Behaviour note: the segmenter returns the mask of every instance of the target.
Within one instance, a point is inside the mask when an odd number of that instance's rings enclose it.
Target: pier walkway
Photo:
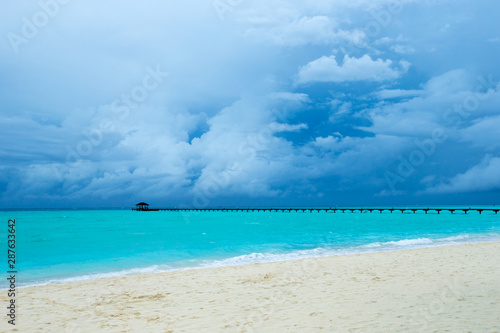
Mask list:
[[[353,213],[357,212],[362,213],[370,213],[374,212],[385,213],[391,213],[395,212],[406,213],[413,213],[422,212],[426,214],[433,213],[450,212],[451,214],[458,213],[466,214],[470,212],[477,212],[481,214],[484,212],[493,212],[497,215],[500,209],[496,208],[333,208],[328,208],[156,208],[133,208],[134,211],[156,211],[179,212],[303,212],[307,212],[346,213]]]

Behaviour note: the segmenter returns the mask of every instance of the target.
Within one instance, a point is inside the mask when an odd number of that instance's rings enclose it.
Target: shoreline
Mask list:
[[[285,253],[257,253],[247,254],[221,259],[216,259],[194,266],[189,266],[173,268],[160,268],[161,264],[154,265],[146,267],[133,267],[117,271],[98,273],[84,274],[77,276],[55,279],[39,282],[30,283],[18,286],[18,289],[59,284],[63,283],[82,282],[110,278],[118,278],[128,276],[154,274],[215,268],[248,265],[263,263],[270,263],[292,261],[328,257],[395,251],[457,245],[500,241],[499,235],[493,235],[483,238],[473,238],[468,239],[469,235],[457,235],[438,239],[422,238],[405,239],[397,241],[379,242],[371,243],[354,247],[339,248],[335,249],[319,248],[307,250],[301,250]],[[253,259],[248,259],[256,254],[261,258]],[[7,289],[1,286],[0,291],[4,291]]]
[[[17,328],[23,331],[60,328],[105,329],[112,332],[139,329],[167,331],[225,331],[229,332],[260,331],[305,331],[310,332],[360,330],[385,331],[418,331],[431,329],[458,331],[468,328],[473,331],[500,331],[500,241],[493,241],[378,252],[321,257],[285,261],[124,276],[20,288],[18,297],[20,304]],[[0,299],[6,303],[7,297],[2,292]],[[5,319],[0,326],[7,328]]]

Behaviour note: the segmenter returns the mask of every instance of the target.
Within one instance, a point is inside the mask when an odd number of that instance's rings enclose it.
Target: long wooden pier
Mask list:
[[[156,211],[179,212],[285,212],[297,212],[310,213],[314,212],[337,213],[370,213],[374,212],[385,213],[392,213],[396,212],[405,213],[413,213],[422,212],[426,214],[433,213],[450,212],[451,214],[458,213],[466,214],[470,212],[477,212],[481,214],[484,212],[493,212],[497,215],[500,209],[494,208],[333,208],[328,208],[133,208],[134,211]]]

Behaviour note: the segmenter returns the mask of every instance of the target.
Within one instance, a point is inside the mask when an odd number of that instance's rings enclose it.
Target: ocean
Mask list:
[[[17,279],[18,286],[39,285],[125,275],[286,260],[313,257],[404,249],[486,241],[500,240],[500,216],[490,212],[464,214],[447,212],[435,213],[384,213],[264,212],[145,212],[126,210],[46,210],[42,211],[0,211],[0,221],[5,224],[0,230],[0,248],[4,249],[4,272],[9,271],[7,254],[8,220],[15,219],[15,247]],[[0,288],[6,288],[8,280],[2,278]]]

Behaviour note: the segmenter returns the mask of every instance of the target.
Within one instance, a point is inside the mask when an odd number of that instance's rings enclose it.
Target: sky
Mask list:
[[[277,0],[117,1],[44,0],[2,3],[0,21],[0,208],[55,208],[130,207],[143,200],[155,207],[344,206],[482,205],[500,204],[500,35],[499,1],[429,0]]]

